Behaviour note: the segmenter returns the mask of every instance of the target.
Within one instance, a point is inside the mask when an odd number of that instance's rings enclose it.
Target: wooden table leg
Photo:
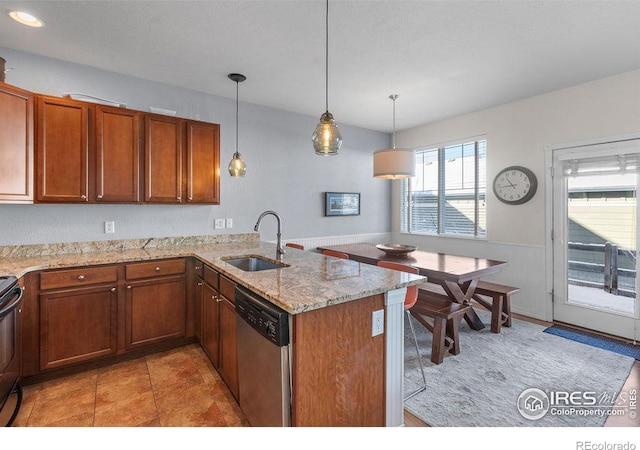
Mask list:
[[[458,303],[470,305],[470,300],[474,292],[478,282],[478,279],[474,279],[461,285],[454,282],[446,281],[442,285],[448,296],[454,301]],[[465,320],[473,330],[482,330],[485,326],[471,306],[464,317]]]

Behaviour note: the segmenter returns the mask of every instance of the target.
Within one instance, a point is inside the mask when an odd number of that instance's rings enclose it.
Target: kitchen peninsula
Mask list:
[[[175,293],[185,292],[183,302],[166,310],[177,312],[169,317],[181,323],[164,341],[182,339],[202,342],[202,296],[198,297],[199,271],[203,266],[220,278],[218,302],[223,297],[232,302],[231,294],[225,294],[222,282],[246,288],[289,313],[291,344],[291,423],[295,426],[398,426],[403,424],[403,307],[405,287],[422,282],[424,278],[356,262],[331,258],[314,252],[288,249],[283,261],[286,267],[255,272],[245,271],[224,261],[230,256],[256,256],[268,259],[275,259],[276,245],[259,241],[259,233],[241,235],[198,236],[183,238],[164,238],[4,247],[0,247],[0,274],[21,277],[26,288],[23,319],[23,353],[25,357],[26,376],[54,373],[61,361],[46,354],[52,347],[43,344],[48,329],[54,329],[55,310],[47,317],[46,301],[59,299],[72,290],[64,281],[66,277],[74,282],[91,283],[92,270],[103,268],[113,269],[112,274],[94,281],[92,293],[101,287],[105,290],[104,310],[109,310],[111,340],[102,358],[112,358],[146,347],[146,340],[136,338],[135,326],[144,320],[132,318],[132,296],[136,289],[157,289],[158,283],[151,283],[144,273],[148,270],[160,276]],[[384,332],[372,337],[372,312],[384,309]],[[157,301],[157,297],[150,297],[154,310],[172,299]],[[87,361],[71,361],[74,367]],[[60,284],[46,285],[48,279]],[[42,277],[58,273],[58,278]],[[40,354],[36,360],[28,352]]]

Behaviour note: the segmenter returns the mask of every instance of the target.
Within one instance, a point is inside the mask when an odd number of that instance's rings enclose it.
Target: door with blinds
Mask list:
[[[638,169],[640,162],[640,139],[559,149],[553,151],[553,274],[554,320],[580,326],[629,339],[640,339],[639,310],[637,296],[637,285],[638,199]]]

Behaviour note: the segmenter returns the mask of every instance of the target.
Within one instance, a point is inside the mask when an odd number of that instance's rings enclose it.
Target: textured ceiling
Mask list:
[[[640,68],[640,0],[624,1],[355,1],[331,0],[329,8],[329,108],[338,122],[384,131],[392,131],[392,105],[388,95],[398,93],[396,127],[400,130]],[[103,1],[0,1],[0,47],[16,49],[235,99],[235,84],[226,77],[229,72],[241,72],[248,78],[240,87],[240,100],[318,117],[325,111],[325,2],[316,0],[300,1]],[[41,29],[31,29],[15,23],[3,11],[18,8],[39,16],[47,24]]]

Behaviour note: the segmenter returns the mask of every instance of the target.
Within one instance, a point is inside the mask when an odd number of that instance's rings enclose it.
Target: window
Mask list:
[[[401,231],[412,233],[426,233],[430,234],[464,236],[482,238],[486,238],[486,139],[445,145],[438,148],[425,148],[416,150],[416,177],[402,181],[401,222]]]

